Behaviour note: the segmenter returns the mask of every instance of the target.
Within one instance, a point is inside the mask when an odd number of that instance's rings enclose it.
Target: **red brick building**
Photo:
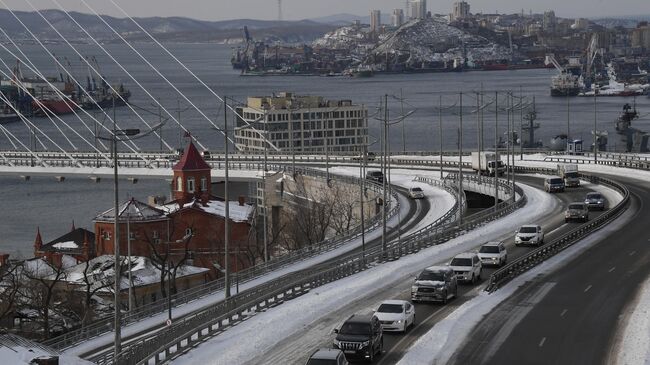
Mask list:
[[[82,228],[75,228],[74,223],[70,232],[49,242],[44,244],[41,235],[40,229],[37,229],[37,233],[34,244],[34,257],[43,258],[50,263],[58,266],[62,264],[62,257],[65,255],[72,257],[79,262],[85,262],[95,257],[95,233]]]
[[[125,203],[119,208],[118,221],[120,225],[120,253],[125,256],[128,251],[127,236],[131,237],[131,255],[149,257],[166,256],[169,251],[172,262],[178,263],[184,259],[187,264],[210,269],[212,278],[219,275],[214,264],[224,267],[225,261],[224,242],[225,202],[211,195],[211,168],[204,160],[194,145],[190,142],[181,159],[173,168],[172,193],[174,200],[157,207],[153,207],[133,199]],[[228,203],[230,223],[230,268],[234,271],[250,266],[238,248],[247,243],[251,226],[250,221],[254,208],[241,200]],[[95,218],[97,256],[114,254],[114,208],[101,214]]]

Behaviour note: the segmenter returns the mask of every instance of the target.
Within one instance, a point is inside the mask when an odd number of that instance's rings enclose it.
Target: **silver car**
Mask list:
[[[565,213],[565,223],[572,221],[578,221],[587,222],[589,219],[589,211],[586,204],[581,202],[574,203],[570,203]]]
[[[586,204],[588,209],[591,210],[598,210],[603,211],[605,208],[606,201],[602,194],[597,192],[591,192],[586,195],[584,203]]]

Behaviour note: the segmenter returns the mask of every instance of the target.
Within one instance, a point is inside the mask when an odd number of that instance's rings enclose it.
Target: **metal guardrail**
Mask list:
[[[272,259],[267,262],[241,271],[234,276],[240,283],[245,283],[260,277],[265,274],[336,249],[361,235],[361,226],[359,225],[346,235],[328,239],[316,245],[304,247],[303,249],[293,251],[285,255]],[[114,322],[112,316],[95,321],[88,325],[56,337],[43,343],[60,351],[84,341],[114,330]],[[207,296],[224,289],[224,279],[218,279],[172,295],[172,305],[176,307]],[[168,309],[167,297],[162,299],[138,308],[122,316],[122,327],[164,312]],[[360,178],[330,174],[330,178],[346,183],[356,185],[360,184]],[[326,179],[327,175],[324,171],[304,168],[299,171],[304,175]],[[366,222],[366,230],[375,229],[381,222],[381,214],[377,214]],[[400,207],[396,192],[393,196],[394,203],[388,213],[388,217],[394,216]],[[381,194],[381,185],[366,182],[368,189]],[[267,165],[273,169],[282,170],[285,166],[275,165]]]
[[[614,181],[593,175],[581,174],[581,177],[588,180],[593,183],[603,184],[615,189],[623,195],[623,199],[616,206],[592,220],[582,225],[551,242],[544,245],[513,261],[502,268],[494,272],[490,277],[488,285],[485,290],[491,293],[511,280],[534,267],[584,238],[584,237],[601,228],[615,219],[619,216],[626,210],[629,200],[629,192],[626,187]],[[538,169],[522,168],[517,172],[533,172],[548,173],[554,170],[546,169]]]
[[[426,234],[388,243],[386,249],[375,247],[364,252],[347,255],[335,261],[326,270],[314,268],[297,273],[290,274],[259,287],[251,288],[233,297],[230,301],[221,303],[208,310],[185,317],[151,338],[143,338],[129,344],[120,355],[120,364],[159,364],[178,356],[207,338],[220,333],[258,311],[264,310],[305,293],[312,289],[368,269],[370,263],[380,264],[384,262],[397,260],[402,256],[416,253],[422,249],[448,241],[486,223],[508,214],[524,205],[528,200],[521,189],[516,187],[520,198],[514,202],[510,200],[499,204],[496,209],[477,213],[471,216],[461,225],[451,221],[443,227],[437,227]],[[113,363],[112,352],[89,359],[98,364]]]

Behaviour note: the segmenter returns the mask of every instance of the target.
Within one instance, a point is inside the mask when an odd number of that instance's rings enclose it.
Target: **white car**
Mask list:
[[[544,233],[540,225],[525,225],[521,226],[519,230],[515,231],[515,246],[526,245],[535,245],[539,246],[544,244]]]
[[[423,190],[419,187],[415,186],[416,187],[410,187],[409,190],[409,197],[413,199],[420,199],[424,198],[424,194]]]
[[[388,301],[383,301],[377,310],[374,314],[379,320],[382,328],[385,331],[395,331],[406,332],[407,329],[415,323],[415,307],[410,302],[402,300],[386,300]]]
[[[489,242],[481,246],[479,250],[478,255],[483,265],[492,265],[503,266],[507,261],[507,251],[505,245],[500,241],[498,242]]]
[[[449,265],[457,275],[458,281],[469,282],[473,284],[481,279],[482,267],[481,261],[476,253],[462,253],[455,256],[451,261]]]

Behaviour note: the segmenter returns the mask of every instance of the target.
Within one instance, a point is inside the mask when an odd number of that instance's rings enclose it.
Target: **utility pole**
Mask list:
[[[476,92],[476,99],[477,107],[476,111],[477,119],[477,147],[479,156],[481,153],[481,135],[480,114],[480,110],[481,108],[479,94],[480,93]],[[479,157],[478,162],[478,174],[480,177],[482,171],[481,166],[481,158]]]
[[[498,101],[498,90],[495,94],[495,131],[494,129],[495,137],[495,154],[497,157],[497,163],[501,161],[501,156],[499,155],[498,136],[498,110],[499,106]],[[495,193],[494,208],[496,212],[498,205],[498,200],[499,195],[498,190],[498,164],[496,167],[497,169],[494,175],[494,185]]]
[[[360,206],[361,228],[362,251],[363,259],[364,264],[365,262],[365,220],[364,215],[365,183],[364,171],[364,166],[367,162],[368,155],[367,146],[367,140],[365,145],[362,151],[362,157],[359,162],[360,184]]]
[[[463,94],[464,93],[460,92],[460,116],[459,120],[460,124],[459,131],[459,149],[458,182],[459,192],[458,190],[459,198],[459,202],[461,202],[461,213],[459,219],[459,225],[463,225],[463,211],[462,207],[463,202],[462,198],[463,192],[463,172],[462,168],[463,158],[463,149],[462,147],[463,141]]]
[[[230,230],[229,217],[229,173],[228,142],[228,126],[227,119],[228,121],[227,108],[227,98],[224,97],[224,129],[225,163],[225,177],[224,192],[225,208],[224,231],[225,236],[224,241],[225,263],[224,262],[225,276],[224,282],[225,294],[225,299],[228,300],[231,295],[230,290],[231,283],[230,283],[229,260],[230,262],[229,251]]]
[[[404,110],[404,106],[403,89],[400,89],[400,93],[401,111],[401,117],[404,118],[402,121],[402,136],[401,134],[402,140],[403,149],[402,151],[405,155],[406,153],[406,147],[405,130],[405,126]]]
[[[266,205],[266,179],[268,171],[267,161],[268,137],[267,129],[268,123],[268,110],[265,106],[264,111],[264,163],[263,174],[262,205],[264,221],[263,224],[263,232],[264,236],[263,240],[264,246],[264,263],[268,262],[269,258],[268,249],[268,239],[267,216],[268,213]]]
[[[387,143],[386,139],[387,135],[386,130],[388,122],[388,106],[387,104],[388,96],[389,95],[385,94],[384,99],[384,119],[382,129],[382,149],[383,153],[382,166],[382,192],[383,196],[382,205],[382,250],[385,256],[387,247],[386,236],[386,222],[387,218],[386,213],[386,201],[387,197],[386,184],[386,167],[387,149],[386,147]]]
[[[114,272],[115,270],[114,281],[114,309],[115,313],[114,318],[114,327],[115,331],[114,342],[114,358],[116,363],[119,363],[121,348],[121,309],[120,296],[121,290],[120,286],[121,282],[121,263],[120,250],[119,209],[118,173],[117,134],[117,130],[115,114],[115,101],[113,98],[113,122],[112,141],[114,176],[114,261]]]
[[[442,95],[439,95],[439,136],[440,158],[440,176],[441,182],[444,178],[443,173],[443,138],[442,117]]]
[[[520,85],[520,107],[519,105],[520,113],[519,133],[520,153],[520,160],[523,160],[523,103],[524,99],[522,87]]]
[[[594,163],[597,163],[597,150],[598,152],[597,142],[598,138],[597,137],[597,94],[596,90],[597,90],[595,83],[594,85],[594,124],[593,143]],[[594,79],[595,81],[595,77],[594,75]]]

